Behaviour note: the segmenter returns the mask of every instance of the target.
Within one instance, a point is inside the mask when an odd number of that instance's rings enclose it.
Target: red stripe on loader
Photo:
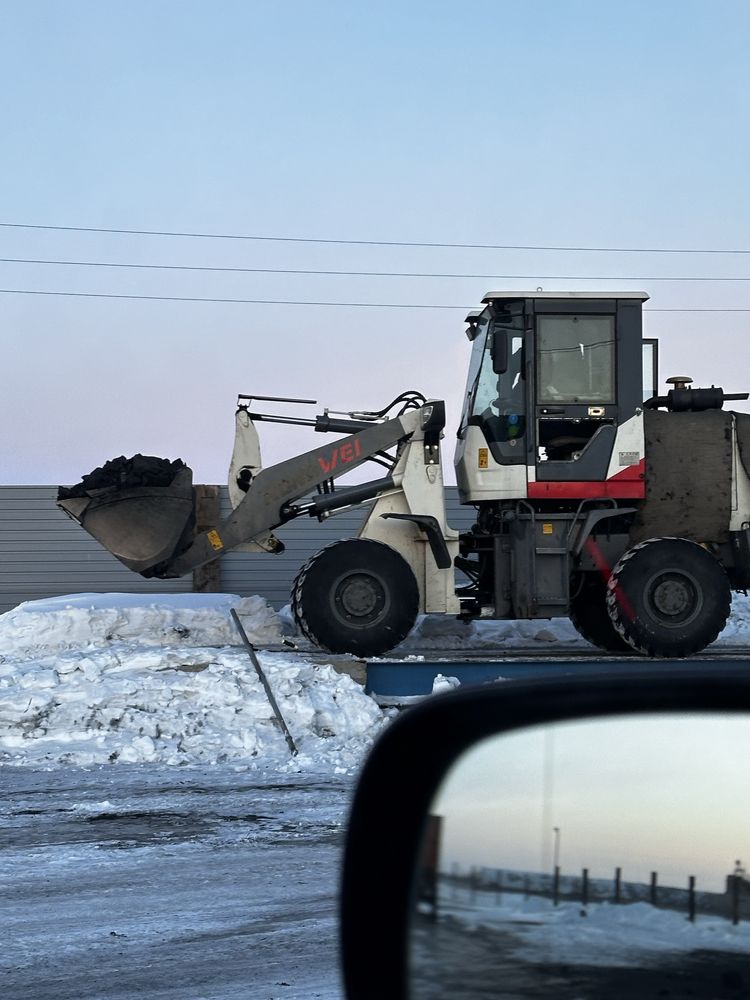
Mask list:
[[[641,479],[620,479],[614,478],[603,482],[560,482],[556,481],[534,482],[528,483],[528,499],[577,499],[592,498],[641,499],[645,498],[645,482]]]
[[[607,586],[610,578],[612,569],[598,544],[593,537],[589,536],[583,546]],[[627,596],[620,585],[616,583],[614,589],[616,599],[625,617],[632,622],[635,618],[635,613]]]

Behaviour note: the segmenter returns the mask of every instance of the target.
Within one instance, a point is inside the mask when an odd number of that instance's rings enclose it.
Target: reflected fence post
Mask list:
[[[432,919],[437,920],[438,911],[439,861],[441,854],[441,844],[443,817],[436,815],[429,815],[421,847],[421,853],[418,865],[418,887],[417,894],[419,902],[423,907],[428,908]]]
[[[740,921],[740,899],[743,885],[746,881],[746,870],[742,863],[741,859],[737,859],[732,873],[727,880],[727,891],[731,893],[730,898],[730,906],[733,926],[737,926]]]
[[[687,876],[687,887],[680,889],[676,885],[661,884],[658,871],[651,870],[648,878],[641,882],[623,881],[623,867],[615,867],[613,881],[591,877],[591,868],[580,868],[580,876],[563,876],[561,865],[556,865],[550,874],[470,865],[463,868],[457,861],[441,876],[451,887],[445,886],[453,901],[462,903],[466,906],[489,905],[501,905],[506,895],[516,901],[521,895],[525,901],[538,896],[549,899],[556,908],[565,900],[574,901],[578,898],[583,909],[609,900],[622,906],[637,902],[647,902],[655,908],[682,913],[690,923],[696,923],[699,903],[702,916],[719,916],[736,926],[742,922],[742,897],[746,892],[750,897],[750,881],[745,876],[732,873],[726,876],[723,891],[698,891],[696,875]],[[437,899],[434,909],[437,915]]]
[[[731,878],[731,906],[732,922],[735,927],[740,923],[740,897],[741,877],[734,874]]]

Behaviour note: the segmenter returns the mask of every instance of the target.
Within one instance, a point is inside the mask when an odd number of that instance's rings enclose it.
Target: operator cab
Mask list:
[[[591,293],[573,292],[489,293],[483,300],[485,308],[466,317],[472,349],[456,459],[458,481],[464,502],[480,499],[524,498],[536,494],[526,488],[533,483],[602,483],[610,477],[614,443],[619,429],[630,419],[656,386],[656,341],[642,341],[641,310],[649,295],[643,292]],[[560,495],[560,491],[547,487],[546,496]],[[626,458],[636,449],[623,449]]]

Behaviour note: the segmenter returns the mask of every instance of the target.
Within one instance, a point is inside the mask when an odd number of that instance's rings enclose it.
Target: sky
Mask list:
[[[431,811],[444,816],[443,867],[480,865],[533,872],[553,870],[555,852],[564,875],[579,875],[585,866],[593,878],[611,878],[619,865],[624,880],[649,883],[651,871],[657,871],[660,884],[685,888],[690,875],[696,876],[698,889],[721,892],[738,859],[748,866],[747,835],[750,825],[745,770],[750,738],[746,717],[708,714],[687,716],[651,716],[578,721],[494,737],[476,745],[460,758],[442,785]]]
[[[1,258],[174,266],[387,271],[484,275],[463,279],[199,272],[0,262],[4,372],[2,410],[5,443],[0,483],[68,484],[112,456],[142,452],[187,461],[199,482],[225,482],[237,393],[307,397],[333,409],[377,409],[403,390],[413,388],[448,402],[445,461],[450,466],[469,352],[462,319],[490,288],[645,289],[652,309],[750,309],[748,281],[656,281],[657,277],[745,277],[750,255],[515,251],[288,242],[292,239],[545,246],[750,250],[748,46],[750,7],[734,0],[600,3],[585,0],[453,3],[237,2],[30,2],[0,10]],[[735,391],[750,389],[749,312],[647,314],[645,332],[661,340],[662,378],[679,373]],[[158,301],[19,294],[8,290],[134,295],[456,306],[450,310]],[[320,438],[291,428],[262,428],[266,465],[320,444]],[[51,226],[275,237],[285,240],[139,236],[17,227]]]

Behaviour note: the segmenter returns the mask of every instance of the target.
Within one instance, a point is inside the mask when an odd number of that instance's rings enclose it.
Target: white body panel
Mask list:
[[[384,513],[420,514],[433,516],[438,522],[452,560],[458,555],[458,532],[448,526],[446,520],[442,468],[439,463],[425,464],[422,430],[417,430],[404,448],[393,474],[398,488],[377,498],[358,536],[383,542],[400,553],[411,567],[419,587],[421,613],[438,613],[459,614],[460,603],[455,591],[455,572],[452,565],[446,569],[438,569],[426,537],[414,523],[381,518]]]
[[[244,498],[246,493],[237,486],[237,477],[241,469],[249,469],[254,478],[262,467],[259,437],[247,411],[239,408],[235,417],[235,435],[234,446],[228,474],[228,492],[231,505],[234,510]]]
[[[503,499],[523,499],[527,497],[527,480],[528,470],[526,464],[512,465],[500,465],[494,460],[484,435],[478,426],[470,425],[465,428],[463,439],[458,440],[456,449],[455,462],[458,489],[462,503],[471,503],[484,500]],[[487,468],[480,468],[480,458],[487,463]]]
[[[235,418],[235,440],[228,475],[228,492],[232,510],[236,509],[247,494],[237,484],[237,478],[241,470],[249,470],[252,479],[261,471],[262,466],[259,436],[247,410],[238,409]],[[236,547],[234,551],[249,552],[273,552],[278,546],[278,542],[270,531]]]
[[[606,475],[606,479],[610,479],[622,473],[629,467],[639,465],[645,456],[645,448],[643,410],[638,410],[635,415],[620,425],[617,430],[609,466]]]

